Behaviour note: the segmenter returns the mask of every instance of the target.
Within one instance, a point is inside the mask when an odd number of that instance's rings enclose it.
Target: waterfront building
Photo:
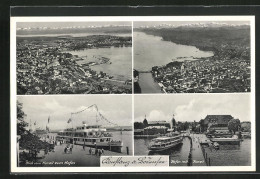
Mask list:
[[[213,133],[215,137],[232,137],[232,133],[229,131],[228,127],[228,123],[231,119],[235,119],[230,115],[207,115],[203,122],[204,123],[203,125],[207,128],[207,132],[210,133],[214,132]]]
[[[170,128],[170,123],[166,121],[149,121],[148,124],[148,126],[155,127],[153,126],[164,127],[162,126],[169,128]]]
[[[148,121],[145,115],[143,122],[135,122],[134,125],[134,135],[152,135],[163,134],[167,133],[167,132],[170,128],[170,123],[166,121]]]
[[[147,121],[145,116],[145,120],[143,120],[148,122],[147,127],[145,127],[143,133],[146,135],[152,135],[163,134],[167,133],[167,131],[170,127],[170,123],[166,121]]]
[[[204,120],[204,124],[208,129],[210,128],[216,130],[226,130],[224,129],[228,130],[228,123],[231,119],[235,119],[230,115],[207,115]]]

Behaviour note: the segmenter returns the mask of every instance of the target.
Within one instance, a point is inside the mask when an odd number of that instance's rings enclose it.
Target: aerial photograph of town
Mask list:
[[[17,97],[17,162],[17,167],[95,167],[100,166],[100,160],[101,156],[127,156],[133,154],[132,145],[132,100],[130,95],[109,95],[95,96],[97,95],[73,96],[69,95],[65,96],[60,95],[36,96],[28,96],[25,95]]]
[[[156,21],[154,22],[134,22],[134,32],[133,34],[134,42],[133,46],[134,50],[134,93],[226,93],[247,92],[251,92],[251,79],[250,32],[250,23],[246,21],[201,21],[192,22],[186,21],[166,22]]]
[[[189,95],[139,95],[135,96],[134,103],[135,108],[134,115],[134,152],[135,156],[152,155],[165,155],[169,156],[169,166],[252,166],[251,151],[252,146],[251,139],[251,131],[250,94],[218,94],[206,95],[191,94]]]
[[[19,95],[42,94],[40,95],[49,94],[127,94],[132,93],[132,29],[131,22],[111,22],[106,22],[18,22],[16,25],[16,54],[17,86],[17,94]]]

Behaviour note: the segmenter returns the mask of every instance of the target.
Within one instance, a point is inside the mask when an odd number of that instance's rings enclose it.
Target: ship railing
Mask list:
[[[123,141],[117,140],[111,140],[110,143],[121,143]]]

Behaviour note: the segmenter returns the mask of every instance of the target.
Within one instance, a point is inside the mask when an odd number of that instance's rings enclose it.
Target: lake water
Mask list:
[[[129,155],[132,155],[133,149],[133,138],[132,140],[133,132],[131,131],[124,131],[123,130],[122,135],[120,131],[116,131],[112,132],[109,133],[112,133],[113,137],[113,141],[114,139],[117,140],[121,140],[123,142],[123,146],[121,151],[122,151],[123,154],[127,154],[126,149],[127,146],[129,149]]]
[[[99,48],[89,49],[74,51],[67,51],[67,52],[78,56],[83,58],[85,60],[79,61],[76,62],[79,64],[83,64],[89,62],[95,62],[101,57],[105,57],[110,59],[111,64],[103,64],[92,66],[91,65],[91,69],[98,72],[102,71],[110,75],[114,76],[114,79],[120,80],[124,81],[128,79],[131,79],[132,73],[132,47],[112,47],[108,48]]]
[[[211,162],[211,166],[220,166],[224,165],[229,166],[250,166],[251,164],[251,139],[244,139],[241,143],[240,145],[220,145],[220,149],[219,150],[211,149],[207,147],[206,146],[205,151],[207,154],[209,158],[210,156]]]
[[[162,93],[161,89],[157,82],[155,82],[153,78],[151,73],[139,73],[139,84],[141,89],[141,93]]]
[[[245,139],[241,142],[240,146],[238,145],[220,145],[220,149],[218,150],[206,148],[205,150],[207,154],[211,159],[211,166],[246,166],[251,164],[251,140],[249,139]],[[148,149],[149,141],[150,143],[151,139],[144,138],[146,139],[134,139],[134,151],[135,155],[169,155],[169,161],[175,160],[175,161],[179,160],[180,161],[187,161],[190,148],[190,142],[188,138],[184,138],[183,140],[183,144],[181,144],[169,150],[163,152],[155,153],[150,153]],[[187,166],[187,164],[186,163],[182,164],[183,163],[176,164],[170,163],[171,166]]]
[[[176,58],[181,57],[186,57],[185,59],[194,59],[190,57],[192,56],[195,58],[197,58],[213,56],[213,52],[208,52],[202,51],[197,48],[193,46],[180,45],[169,41],[163,41],[161,37],[150,35],[145,34],[147,33],[139,32],[134,32],[133,36],[134,38],[134,68],[137,70],[145,70],[143,71],[150,70],[154,66],[160,66],[165,65],[170,62],[173,61],[178,61]],[[184,60],[183,59],[179,59],[179,61],[180,61]]]

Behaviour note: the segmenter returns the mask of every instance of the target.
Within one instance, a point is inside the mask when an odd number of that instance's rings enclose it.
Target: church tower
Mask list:
[[[146,118],[146,114],[145,117],[143,121],[144,126],[147,127],[148,126],[148,122]]]

